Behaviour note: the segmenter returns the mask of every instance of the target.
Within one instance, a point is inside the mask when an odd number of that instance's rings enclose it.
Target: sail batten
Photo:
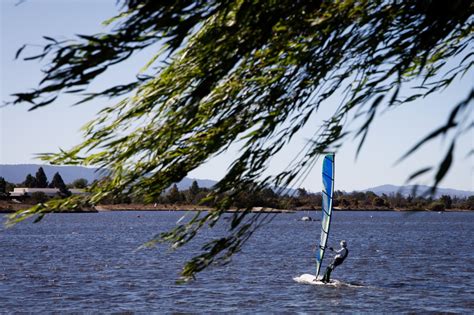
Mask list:
[[[335,173],[334,160],[334,154],[327,154],[324,159],[323,163],[322,172],[322,180],[323,184],[322,195],[322,207],[321,232],[321,236],[319,244],[319,248],[316,254],[316,277],[320,276],[319,275],[324,256],[324,255],[328,240],[332,213],[333,204],[334,188],[334,177]]]

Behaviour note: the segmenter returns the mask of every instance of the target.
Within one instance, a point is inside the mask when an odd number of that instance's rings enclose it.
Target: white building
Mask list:
[[[18,188],[14,188],[14,190],[8,194],[12,197],[31,196],[33,192],[34,193],[37,192],[41,192],[48,196],[55,196],[59,193],[59,189],[57,188],[31,188],[22,187]],[[75,195],[76,194],[84,194],[86,193],[84,189],[69,189],[70,192]]]

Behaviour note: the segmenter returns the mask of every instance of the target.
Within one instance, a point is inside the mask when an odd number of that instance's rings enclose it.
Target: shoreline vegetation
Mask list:
[[[68,210],[57,212],[58,213],[93,213],[104,212],[137,211],[163,212],[182,211],[211,211],[215,209],[211,207],[189,204],[101,204],[87,209],[85,209],[72,211]],[[437,212],[459,212],[474,211],[470,209],[462,209],[454,208],[441,210],[423,209],[400,208],[378,207],[355,208],[333,207],[334,211],[381,211],[410,212],[414,211]],[[321,211],[321,207],[301,207],[290,209],[282,209],[267,207],[252,207],[249,212],[256,213],[286,213],[309,212],[314,212]],[[0,213],[13,213],[20,210],[24,210],[34,206],[34,204],[20,203],[10,201],[0,200]],[[231,213],[245,210],[246,209],[231,208],[225,211]]]
[[[362,191],[347,192],[336,190],[334,194],[333,204],[336,211],[474,211],[474,196],[462,197],[443,195],[436,199],[429,196],[418,196],[415,190],[412,195],[404,196],[400,192],[378,195],[371,191]],[[220,203],[219,199],[228,198],[226,194],[216,195],[211,199],[212,189],[200,187],[194,180],[189,188],[181,190],[174,184],[151,202],[144,202],[143,196],[116,195],[105,198],[95,205],[81,210],[72,210],[56,211],[63,213],[103,212],[108,211],[212,211]],[[88,189],[95,185],[100,185],[102,181],[107,181],[106,177],[90,185],[86,179],[80,178],[66,185],[59,173],[55,174],[50,183],[41,166],[33,177],[30,173],[26,176],[25,181],[19,184],[8,183],[4,178],[0,177],[0,213],[11,213],[30,208],[38,204],[43,204],[53,199],[62,199],[75,194],[88,194]],[[265,189],[242,191],[232,196],[227,212],[245,211],[249,210],[254,213],[293,213],[299,211],[320,211],[322,203],[322,194],[308,192],[303,188],[299,188],[290,193],[280,194],[269,188]]]

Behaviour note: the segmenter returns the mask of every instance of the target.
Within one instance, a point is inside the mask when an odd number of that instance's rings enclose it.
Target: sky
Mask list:
[[[400,163],[394,164],[405,152],[431,131],[445,122],[453,104],[464,98],[474,82],[474,71],[470,71],[464,78],[455,82],[443,92],[384,113],[374,121],[362,151],[356,159],[357,141],[346,141],[336,155],[336,189],[348,191],[365,189],[385,184],[403,185],[409,175],[425,166],[437,164],[444,155],[449,144],[437,139]],[[42,62],[14,60],[15,53],[24,44],[43,45],[45,41],[42,36],[64,39],[72,37],[76,34],[91,34],[104,31],[101,22],[115,15],[118,11],[115,0],[1,0],[0,5],[1,63],[0,67],[1,79],[0,86],[1,102],[11,100],[11,94],[28,90],[37,86],[41,78]],[[57,152],[59,148],[67,149],[81,142],[82,136],[79,128],[95,117],[96,113],[110,101],[104,100],[93,101],[79,106],[71,105],[80,98],[68,95],[60,98],[51,105],[34,111],[28,111],[28,104],[0,107],[0,164],[42,163],[34,154],[46,152]],[[467,157],[467,153],[474,148],[474,137],[472,133],[458,140],[454,163],[445,179],[441,182],[440,187],[474,191],[474,157]],[[310,138],[319,122],[332,112],[337,100],[337,94],[334,102],[329,101],[323,109],[279,155],[272,163],[267,173],[272,175],[285,168],[294,155]],[[90,91],[103,90],[111,81],[125,83],[132,81],[139,69],[145,65],[152,52],[141,52],[131,60],[114,68],[91,84]],[[213,159],[188,175],[194,178],[218,180],[224,175],[233,158],[238,154],[238,146],[234,145],[222,155]],[[320,160],[301,186],[310,191],[319,191],[321,187]],[[430,184],[432,177],[424,177],[417,184]],[[472,106],[469,115],[473,116]]]

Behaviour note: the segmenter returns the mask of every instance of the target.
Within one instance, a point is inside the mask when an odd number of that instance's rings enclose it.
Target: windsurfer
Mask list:
[[[326,269],[325,273],[321,281],[327,284],[330,280],[331,273],[335,268],[337,266],[341,265],[348,255],[349,252],[347,248],[347,242],[343,240],[340,243],[341,249],[337,250],[335,256],[330,264]],[[329,247],[329,250],[334,251],[333,247]]]

